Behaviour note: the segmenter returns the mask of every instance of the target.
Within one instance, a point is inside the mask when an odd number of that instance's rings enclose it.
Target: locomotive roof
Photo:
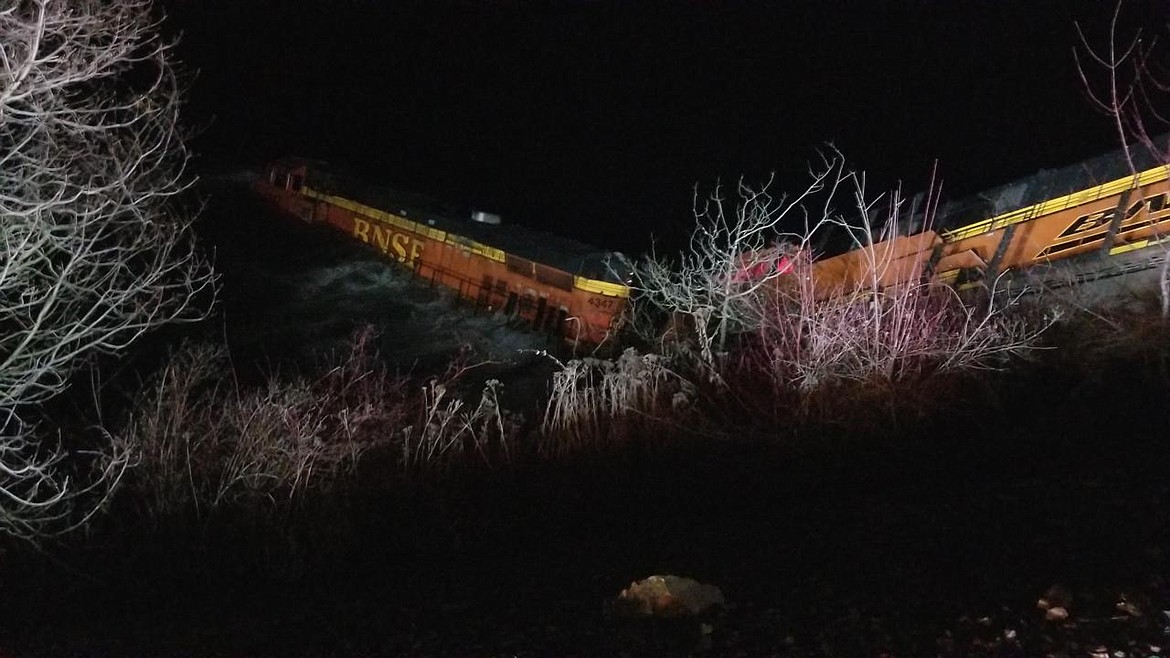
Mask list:
[[[423,224],[497,248],[507,253],[590,279],[619,283],[626,283],[611,271],[610,262],[614,254],[572,239],[514,224],[489,224],[471,220],[471,210],[423,195],[369,182],[360,177],[318,161],[298,159],[284,161],[289,164],[302,165],[307,167],[306,184],[315,189],[398,215],[415,222]]]
[[[1044,169],[1028,177],[996,187],[975,195],[942,203],[933,222],[936,229],[942,231],[959,228],[976,222],[1126,177],[1132,174],[1124,149],[1117,150],[1071,165],[1055,169]],[[1144,144],[1131,145],[1129,150],[1134,169],[1139,172],[1166,164],[1170,146],[1170,134],[1153,139],[1153,148]],[[912,200],[911,207],[921,204],[921,193]]]

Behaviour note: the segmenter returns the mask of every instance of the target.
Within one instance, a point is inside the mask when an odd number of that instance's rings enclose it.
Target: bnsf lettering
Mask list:
[[[1118,213],[1118,208],[1109,208],[1079,216],[1057,237],[1057,241],[1037,254],[1036,258],[1041,259],[1082,246],[1089,245],[1104,240],[1108,229]],[[1170,192],[1164,192],[1138,200],[1126,209],[1119,225],[1116,237],[1120,237],[1159,222],[1170,214]]]
[[[1059,239],[1105,227],[1111,222],[1116,212],[1116,208],[1111,208],[1080,216],[1061,233],[1057,238]]]
[[[411,239],[408,235],[393,231],[387,227],[377,225],[360,218],[354,218],[353,229],[353,235],[364,242],[377,247],[388,255],[392,253],[400,263],[414,263],[422,253],[422,245],[420,241]]]

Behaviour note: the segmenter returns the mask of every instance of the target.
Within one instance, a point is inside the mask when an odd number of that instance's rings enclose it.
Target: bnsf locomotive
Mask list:
[[[533,328],[562,336],[573,345],[594,346],[605,344],[612,336],[629,300],[630,288],[610,267],[611,255],[570,240],[509,225],[502,225],[499,216],[479,211],[460,217],[454,209],[427,198],[362,183],[355,177],[339,176],[322,163],[290,158],[270,165],[255,185],[256,192],[284,213],[310,223],[324,223],[374,248],[412,270],[419,277],[450,289],[480,308],[512,315]]]
[[[963,289],[984,286],[1005,276],[1027,273],[1034,281],[1038,266],[1060,262],[1071,266],[1043,285],[1068,285],[1153,267],[1167,257],[1162,237],[1170,231],[1170,170],[1164,154],[1145,148],[1110,154],[1058,170],[1049,171],[922,213],[913,200],[895,237],[814,262],[811,276],[818,296],[831,297],[868,285],[893,286],[907,282],[931,281]],[[272,164],[255,186],[258,192],[285,212],[306,221],[326,223],[377,249],[428,280],[447,287],[483,308],[517,316],[536,328],[561,335],[572,344],[603,345],[613,336],[632,291],[610,265],[611,255],[565,239],[512,226],[501,226],[498,216],[478,212],[464,218],[423,198],[365,185],[331,174],[325,166],[298,159]],[[788,265],[778,262],[763,269],[783,272]],[[752,271],[736,273],[752,279]]]
[[[1165,152],[1138,146],[1127,152],[1119,151],[1057,170],[1049,170],[966,199],[948,203],[932,213],[913,212],[913,203],[901,215],[908,218],[897,237],[815,262],[813,272],[818,294],[831,297],[872,278],[871,263],[881,263],[877,276],[884,287],[911,280],[930,280],[962,288],[984,286],[999,278],[1027,274],[1027,281],[1040,281],[1045,285],[1069,285],[1153,267],[1167,257],[1160,239],[1170,231],[1170,171]],[[1067,267],[1050,269],[1036,266],[1058,263]],[[1164,149],[1168,139],[1158,139]]]

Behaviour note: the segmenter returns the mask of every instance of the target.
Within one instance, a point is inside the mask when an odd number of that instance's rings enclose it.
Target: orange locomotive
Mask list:
[[[1071,264],[1076,281],[1067,280],[1068,272],[1058,275],[1057,286],[1150,268],[1166,258],[1165,235],[1170,232],[1170,168],[1164,155],[1144,149],[1127,154],[1118,152],[1019,181],[945,206],[932,215],[910,212],[896,237],[814,262],[812,278],[818,297],[831,297],[877,283],[879,287],[926,280],[963,289],[986,285],[1004,275],[1035,271],[1035,266],[1059,262]],[[609,268],[609,254],[555,236],[499,225],[499,217],[481,212],[462,220],[432,201],[336,177],[320,164],[290,159],[272,165],[255,189],[283,211],[308,222],[324,222],[382,251],[426,279],[445,286],[482,307],[520,317],[536,328],[558,333],[572,344],[601,345],[612,339],[629,301],[631,288]],[[791,270],[791,263],[779,262],[773,265]]]
[[[935,226],[916,233],[912,225],[898,237],[815,262],[814,281],[819,295],[832,297],[874,276],[870,263],[881,264],[876,275],[883,287],[922,278],[962,288],[984,285],[1002,275],[1013,275],[1037,266],[1063,261],[1075,265],[1081,279],[1101,278],[1154,266],[1165,257],[1165,247],[1157,247],[1170,229],[1170,169],[1163,154],[1136,148],[1128,155],[1120,151],[1055,171],[1049,171],[940,208],[932,222],[917,221]]]
[[[628,304],[631,288],[609,268],[610,254],[566,239],[513,226],[501,226],[499,216],[477,211],[467,218],[458,218],[452,208],[422,197],[368,185],[335,175],[323,164],[300,159],[290,159],[272,164],[254,186],[258,193],[284,213],[311,223],[325,223],[383,252],[424,279],[448,288],[481,308],[518,317],[537,330],[560,334],[572,345],[599,346],[611,339]]]

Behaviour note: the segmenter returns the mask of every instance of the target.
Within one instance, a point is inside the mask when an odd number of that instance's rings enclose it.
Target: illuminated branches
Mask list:
[[[767,389],[779,397],[792,391],[802,395],[846,382],[904,382],[940,372],[994,367],[1003,357],[1031,349],[1051,319],[1032,327],[1005,312],[1017,299],[996,290],[993,282],[980,304],[967,303],[955,290],[930,280],[924,260],[907,257],[911,247],[897,230],[904,222],[899,195],[867,197],[864,174],[848,170],[840,154],[832,150],[811,173],[811,183],[792,199],[776,199],[741,183],[734,209],[717,193],[696,214],[697,224],[688,249],[674,264],[652,257],[633,265],[639,297],[665,312],[690,318],[701,357],[711,379],[735,388],[743,381],[771,380]],[[811,245],[818,230],[832,230],[850,251],[848,258],[817,261]],[[726,350],[728,358],[717,358],[714,350]]]
[[[1170,125],[1165,115],[1159,111],[1158,95],[1170,92],[1170,79],[1156,69],[1157,38],[1147,39],[1140,28],[1136,29],[1130,38],[1124,39],[1119,33],[1120,23],[1124,0],[1117,0],[1110,22],[1104,45],[1093,46],[1079,22],[1075,24],[1081,47],[1073,49],[1077,71],[1092,106],[1110,118],[1113,123],[1131,172],[1137,172],[1131,147],[1136,144],[1146,148],[1166,160],[1169,153],[1154,143],[1155,132]],[[1098,73],[1103,74],[1103,79],[1099,79]]]
[[[810,170],[811,182],[797,195],[774,197],[770,191],[772,179],[756,189],[740,180],[736,187],[738,200],[728,201],[721,186],[717,186],[708,198],[701,201],[697,191],[695,197],[695,227],[687,250],[675,262],[655,256],[626,264],[635,274],[635,288],[643,299],[658,307],[683,316],[693,327],[703,359],[709,364],[713,363],[714,350],[724,350],[729,335],[757,328],[762,320],[760,297],[774,288],[776,279],[786,275],[790,256],[807,246],[809,236],[826,222],[831,210],[826,206],[821,213],[811,212],[808,205],[818,194],[822,200],[831,200],[838,187],[853,175],[844,169],[844,159],[835,151],[822,158],[820,166]]]
[[[159,38],[148,0],[15,0],[0,10],[0,529],[29,538],[50,531],[71,506],[78,488],[61,473],[64,453],[37,436],[39,406],[67,390],[71,376],[97,355],[119,355],[145,332],[167,322],[198,318],[199,299],[211,293],[214,281],[208,264],[195,252],[189,218],[175,203],[192,182],[186,171],[188,156],[178,122],[181,89],[170,59],[170,45]],[[112,477],[120,460],[111,458],[98,479]]]

